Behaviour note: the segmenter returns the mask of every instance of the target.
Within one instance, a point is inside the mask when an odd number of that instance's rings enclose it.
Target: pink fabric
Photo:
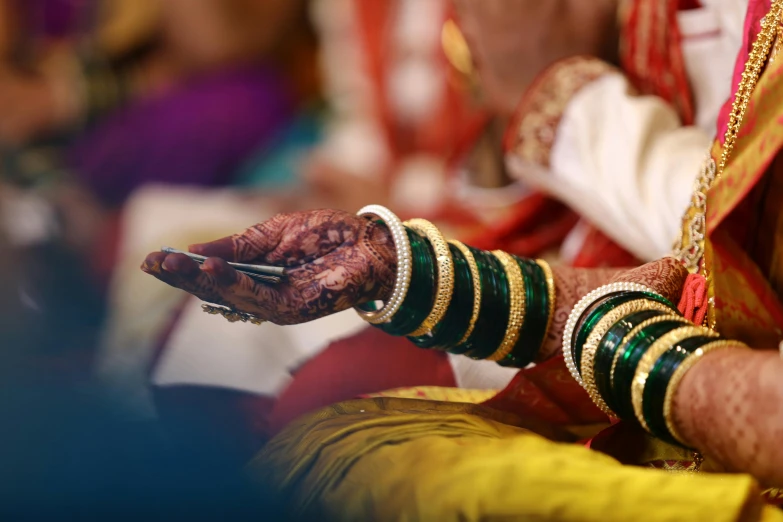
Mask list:
[[[761,20],[769,10],[771,6],[771,0],[749,0],[748,11],[747,9],[744,27],[744,37],[743,44],[737,57],[732,82],[733,87],[731,95],[722,108],[717,121],[717,135],[722,145],[724,140],[733,101],[736,91],[741,79],[745,64],[749,56],[754,41],[756,36],[761,30]]]

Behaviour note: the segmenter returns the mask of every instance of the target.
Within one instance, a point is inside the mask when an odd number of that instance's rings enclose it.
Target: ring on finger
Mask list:
[[[204,303],[202,306],[203,311],[211,315],[221,315],[228,321],[231,323],[241,322],[246,323],[250,323],[256,325],[260,325],[268,321],[259,318],[251,313],[242,312],[226,307]]]

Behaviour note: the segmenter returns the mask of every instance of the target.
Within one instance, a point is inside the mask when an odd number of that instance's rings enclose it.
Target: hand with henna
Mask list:
[[[370,220],[335,210],[312,210],[278,215],[239,234],[208,243],[189,247],[192,252],[209,257],[201,267],[183,254],[150,253],[140,268],[169,285],[182,289],[205,301],[226,306],[281,325],[302,323],[345,310],[358,304],[388,297],[396,275],[396,253],[388,229]],[[665,259],[631,270],[595,270],[554,268],[557,297],[555,316],[546,342],[538,359],[544,360],[559,353],[563,327],[570,310],[581,297],[598,286],[617,280],[644,283],[674,301],[678,298],[686,273],[674,259]],[[230,267],[226,261],[263,264],[287,267],[288,278],[284,283],[273,285],[258,283]]]
[[[562,338],[565,324],[572,309],[582,297],[598,287],[615,282],[629,282],[642,284],[652,289],[676,304],[678,304],[687,273],[686,269],[674,258],[665,258],[631,269],[592,269],[561,267],[553,267],[556,289],[556,303],[553,320],[545,341],[538,355],[537,362],[541,362],[562,353]]]
[[[209,257],[201,266],[183,254],[150,253],[140,269],[168,284],[186,291],[205,301],[229,307],[280,325],[288,325],[306,322],[348,309],[358,304],[389,297],[396,273],[396,254],[388,228],[366,218],[335,210],[315,210],[278,215],[241,233],[205,244],[190,246],[190,252]],[[287,267],[287,280],[275,286],[259,283],[232,268],[226,261]]]

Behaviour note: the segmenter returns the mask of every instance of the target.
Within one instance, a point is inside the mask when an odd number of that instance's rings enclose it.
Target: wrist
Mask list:
[[[379,223],[369,223],[367,230],[367,247],[370,251],[374,261],[373,266],[375,274],[375,278],[378,283],[377,288],[377,295],[373,296],[373,299],[384,301],[388,300],[392,293],[396,277],[397,267],[397,254],[391,232],[385,224]]]
[[[672,443],[701,450],[719,458],[724,449],[715,443],[715,426],[729,410],[734,410],[729,417],[734,419],[746,405],[767,404],[774,400],[774,393],[760,401],[761,393],[738,401],[737,394],[745,386],[753,386],[761,372],[747,371],[739,379],[736,370],[749,365],[745,362],[755,358],[742,343],[724,339],[715,331],[695,324],[683,316],[671,301],[659,293],[661,287],[653,288],[643,276],[635,282],[617,282],[598,288],[579,301],[569,315],[563,336],[563,354],[572,376],[588,393],[595,404],[610,416],[637,422],[652,435]],[[646,266],[645,274],[655,267],[663,269],[675,266],[660,262]],[[783,363],[773,353],[774,362],[783,372]],[[675,281],[677,277],[670,275],[659,279]],[[734,433],[733,438],[742,438],[739,433]],[[630,270],[622,279],[635,272]],[[737,408],[727,408],[732,402]],[[779,383],[777,393],[783,392]]]

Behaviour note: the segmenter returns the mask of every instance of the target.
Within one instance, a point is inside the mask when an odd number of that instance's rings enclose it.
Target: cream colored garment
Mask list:
[[[746,0],[710,0],[700,9],[680,13],[679,21],[683,35],[683,52],[696,103],[696,126],[682,127],[674,111],[659,98],[632,96],[627,80],[619,73],[606,75],[579,91],[570,102],[557,129],[549,169],[526,162],[513,155],[507,156],[507,165],[512,175],[558,197],[624,247],[643,260],[652,260],[667,255],[679,229],[681,217],[687,207],[693,184],[715,134],[714,125],[720,107],[730,94],[733,64],[742,40],[741,36]]]
[[[316,321],[294,326],[279,326],[269,323],[258,326],[247,323],[229,323],[221,317],[204,315],[199,299],[191,298],[183,311],[165,347],[160,360],[153,371],[152,383],[157,386],[183,385],[198,386],[213,386],[272,397],[278,396],[293,378],[292,373],[304,362],[319,353],[333,341],[353,335],[366,327],[366,323],[354,312],[350,310]]]
[[[125,206],[121,234],[122,242],[109,293],[110,314],[100,347],[96,370],[104,383],[107,394],[111,394],[117,406],[132,416],[149,417],[155,414],[149,393],[149,372],[157,342],[185,296],[184,292],[171,287],[142,272],[139,268],[147,254],[165,245],[184,249],[188,244],[207,241],[234,233],[271,216],[275,211],[254,200],[230,190],[209,190],[181,187],[150,186],[138,190]],[[204,314],[202,321],[211,321],[216,318]],[[214,360],[206,359],[202,364],[211,365]],[[204,347],[193,346],[194,353]]]

